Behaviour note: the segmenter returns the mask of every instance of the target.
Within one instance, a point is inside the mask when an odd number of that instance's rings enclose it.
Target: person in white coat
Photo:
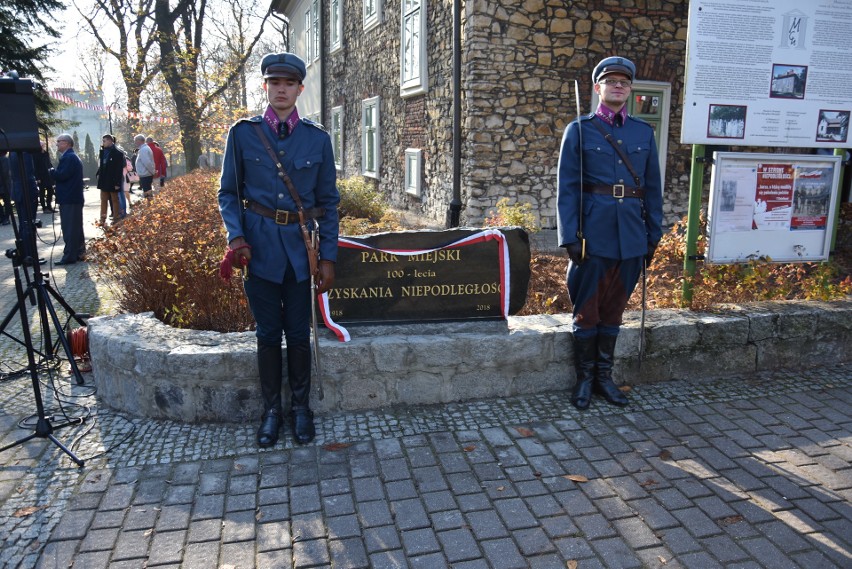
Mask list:
[[[139,134],[134,137],[134,142],[138,152],[135,165],[136,171],[139,176],[139,183],[145,197],[149,199],[153,197],[153,181],[157,171],[152,150],[146,143],[146,136],[143,134]]]

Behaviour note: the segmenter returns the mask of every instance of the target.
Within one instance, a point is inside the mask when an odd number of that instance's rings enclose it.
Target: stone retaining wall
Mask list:
[[[461,323],[351,328],[352,342],[342,344],[329,335],[321,340],[325,400],[320,401],[315,384],[312,405],[320,412],[377,408],[390,405],[439,403],[567,389],[574,380],[570,314],[512,317],[507,322]],[[95,382],[101,400],[111,407],[137,415],[188,422],[253,422],[260,414],[254,333],[220,333],[174,329],[161,323],[148,314],[91,318],[88,332]],[[694,313],[686,310],[653,310],[646,315],[646,356],[639,371],[639,313],[628,313],[616,350],[616,381],[633,384],[679,379],[698,380],[767,369],[805,367],[822,363],[852,360],[852,299],[833,302],[773,302],[729,307],[721,314]]]

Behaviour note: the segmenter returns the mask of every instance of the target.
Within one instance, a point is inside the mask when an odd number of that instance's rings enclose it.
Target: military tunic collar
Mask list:
[[[618,113],[614,111],[602,103],[600,103],[595,114],[605,122],[612,126],[616,124],[616,116],[620,116],[620,125],[624,125],[626,121],[627,115],[626,106],[622,108]]]
[[[267,109],[263,116],[263,118],[272,129],[274,133],[279,134],[279,130],[281,122],[271,105],[266,108]],[[297,108],[294,108],[284,124],[287,131],[287,135],[291,134],[300,121],[300,117]]]

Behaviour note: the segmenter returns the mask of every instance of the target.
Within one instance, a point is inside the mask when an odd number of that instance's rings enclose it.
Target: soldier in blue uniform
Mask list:
[[[295,102],[304,89],[305,63],[293,53],[267,54],[260,63],[269,104],[264,114],[236,122],[229,131],[217,199],[235,264],[249,268],[244,288],[257,325],[257,357],[264,411],[257,435],[258,446],[267,447],[277,443],[282,414],[282,333],[286,340],[287,372],[291,394],[291,426],[295,440],[303,445],[314,439],[315,431],[309,400],[311,380],[310,319],[310,272],[305,243],[300,230],[297,206],[253,124],[260,124],[267,142],[294,184],[310,224],[318,224],[320,237],[318,293],[332,288],[337,250],[339,196],[330,137],[321,126],[299,117]]]
[[[631,92],[635,69],[634,63],[624,57],[608,57],[598,63],[592,73],[594,89],[601,99],[595,114],[580,117],[567,126],[562,140],[558,170],[558,226],[559,246],[566,248],[570,260],[567,278],[568,292],[573,305],[573,324],[576,382],[571,395],[572,404],[579,409],[588,409],[593,392],[601,395],[613,405],[626,406],[629,401],[612,380],[615,346],[625,308],[641,273],[643,263],[649,264],[662,234],[662,193],[659,163],[653,128],[647,123],[628,115],[625,107]],[[582,214],[582,235],[586,242],[585,257],[578,233]],[[622,150],[622,155],[607,138]]]

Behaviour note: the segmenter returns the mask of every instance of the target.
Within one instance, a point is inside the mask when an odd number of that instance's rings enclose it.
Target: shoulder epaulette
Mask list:
[[[261,122],[262,118],[261,114],[256,116],[250,117],[245,117],[237,120],[232,126],[236,126],[237,124],[244,123],[252,123]]]
[[[638,118],[632,115],[628,114],[628,118],[633,120],[640,124],[642,124],[652,129],[652,131],[654,127],[648,122],[640,118]]]
[[[321,124],[308,119],[301,119],[304,124],[314,127],[324,132],[327,132],[324,126]]]
[[[591,114],[580,116],[579,119],[580,121],[590,120],[594,118],[595,117],[595,113],[589,113]]]

